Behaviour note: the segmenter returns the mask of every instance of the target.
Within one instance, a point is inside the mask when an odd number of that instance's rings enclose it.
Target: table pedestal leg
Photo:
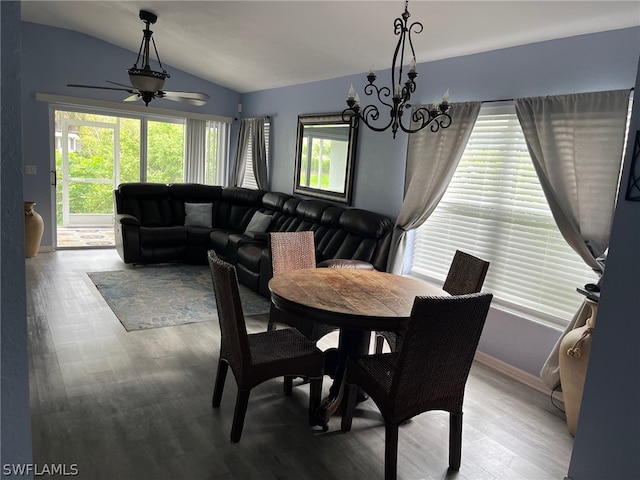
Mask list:
[[[340,405],[343,397],[344,383],[344,376],[348,357],[354,355],[366,355],[369,349],[370,331],[360,330],[341,329],[339,338],[339,342],[337,356],[337,363],[332,385],[330,388],[328,397],[324,399],[316,412],[316,425],[321,425],[326,432],[328,421]]]

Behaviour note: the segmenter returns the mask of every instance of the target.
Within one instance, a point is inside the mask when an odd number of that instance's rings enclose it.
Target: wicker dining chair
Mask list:
[[[450,413],[449,451],[449,469],[458,470],[461,462],[463,401],[466,383],[492,298],[489,293],[475,293],[467,295],[444,297],[416,297],[402,347],[398,352],[352,357],[348,360],[346,372],[346,399],[341,428],[344,433],[351,429],[358,388],[362,388],[378,406],[385,423],[385,480],[395,480],[397,472],[398,427],[411,418],[426,411],[442,410]]]
[[[480,292],[482,288],[490,263],[489,262],[459,250],[456,250],[446,278],[443,287],[444,290],[451,295],[460,295]],[[375,353],[382,353],[385,339],[386,340],[392,352],[397,350],[400,346],[402,342],[402,332],[384,331],[376,332],[376,338]]]
[[[269,379],[289,375],[303,376],[310,379],[309,422],[313,425],[313,414],[320,404],[321,397],[324,362],[323,352],[316,347],[314,343],[294,329],[285,329],[251,334],[247,333],[239,292],[235,267],[225,261],[221,261],[212,249],[208,254],[221,334],[220,354],[212,401],[213,408],[220,407],[228,367],[231,366],[238,388],[231,434],[231,442],[240,442],[251,389]]]
[[[273,276],[286,272],[297,270],[316,268],[316,259],[314,237],[313,231],[298,231],[296,232],[273,232],[269,234],[272,264]],[[308,338],[315,342],[330,332],[337,330],[337,328],[300,317],[291,315],[277,309],[272,303],[268,326],[268,330],[275,329],[277,323],[289,325],[297,329]]]

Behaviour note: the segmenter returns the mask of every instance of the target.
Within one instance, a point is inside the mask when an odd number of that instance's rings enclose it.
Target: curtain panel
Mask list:
[[[231,184],[233,186],[239,186],[243,183],[246,165],[246,158],[249,147],[251,128],[250,119],[241,119],[239,122],[239,127],[236,150],[235,154],[234,167],[232,171]]]
[[[602,266],[596,259],[606,253],[608,246],[623,152],[630,92],[626,90],[516,99],[515,103],[517,115],[522,127],[533,164],[559,230],[572,249],[594,270],[602,275]],[[564,335],[573,329],[584,325],[590,309],[584,303],[574,316],[557,342],[540,372],[540,377],[549,388],[554,389],[559,385],[559,347]]]
[[[258,118],[253,120],[252,131],[252,146],[251,151],[253,156],[252,161],[253,170],[258,189],[264,190],[268,190],[267,162],[265,132],[265,118]]]
[[[435,133],[428,128],[409,135],[406,164],[404,200],[394,228],[387,271],[399,274],[403,273],[405,252],[407,248],[407,232],[421,226],[431,214],[443,196],[463,153],[481,107],[481,102],[451,103],[449,113],[453,120],[450,126]]]
[[[266,143],[264,131],[266,118],[250,118],[240,120],[235,160],[232,175],[231,184],[235,186],[242,186],[247,167],[247,160],[249,155],[258,188],[264,190],[268,189]]]
[[[206,183],[206,150],[207,122],[204,120],[199,120],[188,118],[186,120],[185,145],[185,157],[184,180],[188,183]]]

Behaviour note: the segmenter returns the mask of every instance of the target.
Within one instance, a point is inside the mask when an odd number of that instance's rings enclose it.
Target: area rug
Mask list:
[[[163,265],[161,266],[139,266],[123,270],[87,273],[105,300],[127,331],[181,325],[196,322],[216,321],[216,305],[209,266],[187,265]],[[240,295],[245,316],[263,314],[269,311],[269,300],[240,284]]]

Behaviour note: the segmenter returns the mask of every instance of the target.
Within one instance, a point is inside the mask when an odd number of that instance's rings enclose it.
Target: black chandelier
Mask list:
[[[405,9],[403,14],[394,20],[394,34],[400,36],[394,52],[391,73],[391,83],[393,87],[393,96],[390,87],[379,87],[374,83],[377,77],[374,71],[370,70],[367,76],[368,83],[364,88],[365,94],[369,96],[375,93],[380,103],[390,108],[390,119],[386,125],[380,126],[373,123],[380,119],[380,112],[378,106],[372,104],[361,107],[359,97],[351,84],[346,102],[349,107],[342,112],[343,120],[354,114],[358,120],[362,120],[371,130],[382,132],[391,128],[395,139],[398,129],[408,133],[414,133],[430,125],[432,132],[449,127],[451,123],[451,118],[447,113],[449,109],[448,96],[448,91],[444,94],[441,104],[435,103],[429,106],[418,107],[411,114],[411,122],[417,126],[413,128],[405,126],[403,122],[403,110],[412,108],[410,101],[411,94],[415,92],[416,87],[415,78],[417,78],[415,53],[411,37],[412,33],[420,34],[424,26],[419,22],[414,22],[408,25],[409,14],[408,9],[408,0],[405,0]],[[411,52],[409,68],[404,86],[400,83],[402,79],[405,49],[407,41]]]

